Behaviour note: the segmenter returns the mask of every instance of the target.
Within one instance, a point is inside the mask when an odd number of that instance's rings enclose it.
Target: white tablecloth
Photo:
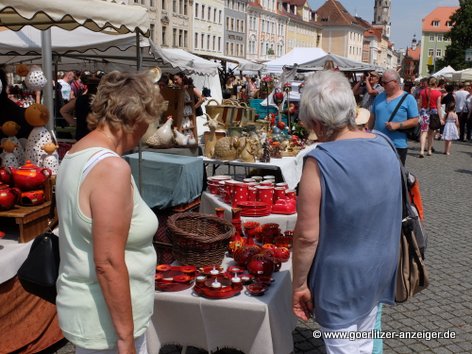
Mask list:
[[[292,333],[296,325],[296,320],[291,311],[291,261],[283,264],[282,269],[273,275],[274,281],[266,293],[260,297],[247,296],[244,289],[240,295],[231,298],[214,300],[196,296],[191,288],[180,292],[156,292],[155,299],[154,313],[150,327],[147,332],[148,350],[150,354],[158,354],[161,346],[167,344],[179,344],[185,346],[193,346],[214,352],[218,348],[228,347],[240,350],[247,354],[287,354],[293,352],[293,342]],[[232,264],[229,259],[225,259],[226,264]]]
[[[293,230],[297,219],[297,213],[293,214],[286,215],[282,214],[271,214],[267,216],[259,217],[241,217],[242,222],[251,221],[255,221],[261,224],[270,223],[278,223],[282,232],[289,230]],[[208,192],[204,192],[202,195],[200,204],[199,213],[215,214],[215,208],[220,207],[225,209],[225,220],[231,221],[232,217],[231,206],[225,203],[219,197]]]
[[[0,239],[0,284],[12,278],[17,274],[18,270],[21,266],[26,258],[30,250],[33,240],[26,243],[18,243],[16,240]]]

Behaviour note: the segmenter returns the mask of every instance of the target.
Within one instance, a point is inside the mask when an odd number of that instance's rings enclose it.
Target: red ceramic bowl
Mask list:
[[[177,275],[173,277],[173,280],[178,283],[186,283],[192,280],[192,278],[191,276],[182,274],[183,275]]]
[[[181,272],[187,274],[192,274],[196,272],[196,267],[191,265],[187,265],[185,266],[181,266],[180,269]]]
[[[253,296],[260,296],[264,294],[267,291],[268,287],[269,286],[259,283],[253,283],[248,285],[247,284],[246,288],[249,294]]]
[[[171,270],[171,265],[167,264],[160,264],[156,266],[156,270],[159,272],[163,272]]]

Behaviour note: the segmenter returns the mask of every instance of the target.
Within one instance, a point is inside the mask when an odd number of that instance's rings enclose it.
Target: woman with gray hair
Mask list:
[[[353,338],[332,339],[327,336],[328,331],[356,332],[373,330],[380,304],[394,304],[395,277],[399,253],[400,231],[402,217],[400,161],[384,135],[357,130],[355,122],[356,103],[348,81],[340,72],[325,71],[316,73],[307,79],[301,99],[299,116],[304,125],[316,133],[322,143],[307,154],[300,184],[297,209],[298,214],[293,247],[293,312],[301,319],[306,321],[312,316],[320,324],[327,353],[372,353],[373,339],[358,339],[362,333]]]

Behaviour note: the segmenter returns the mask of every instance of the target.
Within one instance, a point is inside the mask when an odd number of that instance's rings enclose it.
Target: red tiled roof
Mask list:
[[[410,57],[411,59],[415,61],[419,61],[420,59],[421,51],[421,47],[419,44],[415,49],[411,48],[407,48],[407,51],[406,56]]]
[[[251,2],[250,3],[249,1],[248,6],[253,7],[262,8],[262,7],[259,2],[255,1]]]
[[[318,15],[318,22],[325,26],[328,25],[350,25],[354,24],[357,25],[361,25],[356,19],[355,17],[351,15],[339,1],[335,0],[328,0],[316,11]]]
[[[375,36],[377,40],[378,41],[380,42],[382,38],[383,29],[381,28],[376,27],[372,27],[370,28],[364,32],[364,37],[370,37]]]
[[[425,17],[422,21],[422,32],[449,32],[451,28],[446,25],[446,22],[450,21],[450,17],[460,8],[458,7],[437,7]],[[439,26],[433,26],[433,22],[437,21],[439,22]]]

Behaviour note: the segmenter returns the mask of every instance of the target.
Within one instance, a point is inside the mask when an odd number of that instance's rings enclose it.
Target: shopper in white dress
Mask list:
[[[459,140],[459,131],[458,133],[459,121],[458,116],[455,111],[455,102],[451,100],[446,107],[446,120],[442,136],[442,140],[445,140],[444,154],[450,155],[451,146],[453,140]]]

